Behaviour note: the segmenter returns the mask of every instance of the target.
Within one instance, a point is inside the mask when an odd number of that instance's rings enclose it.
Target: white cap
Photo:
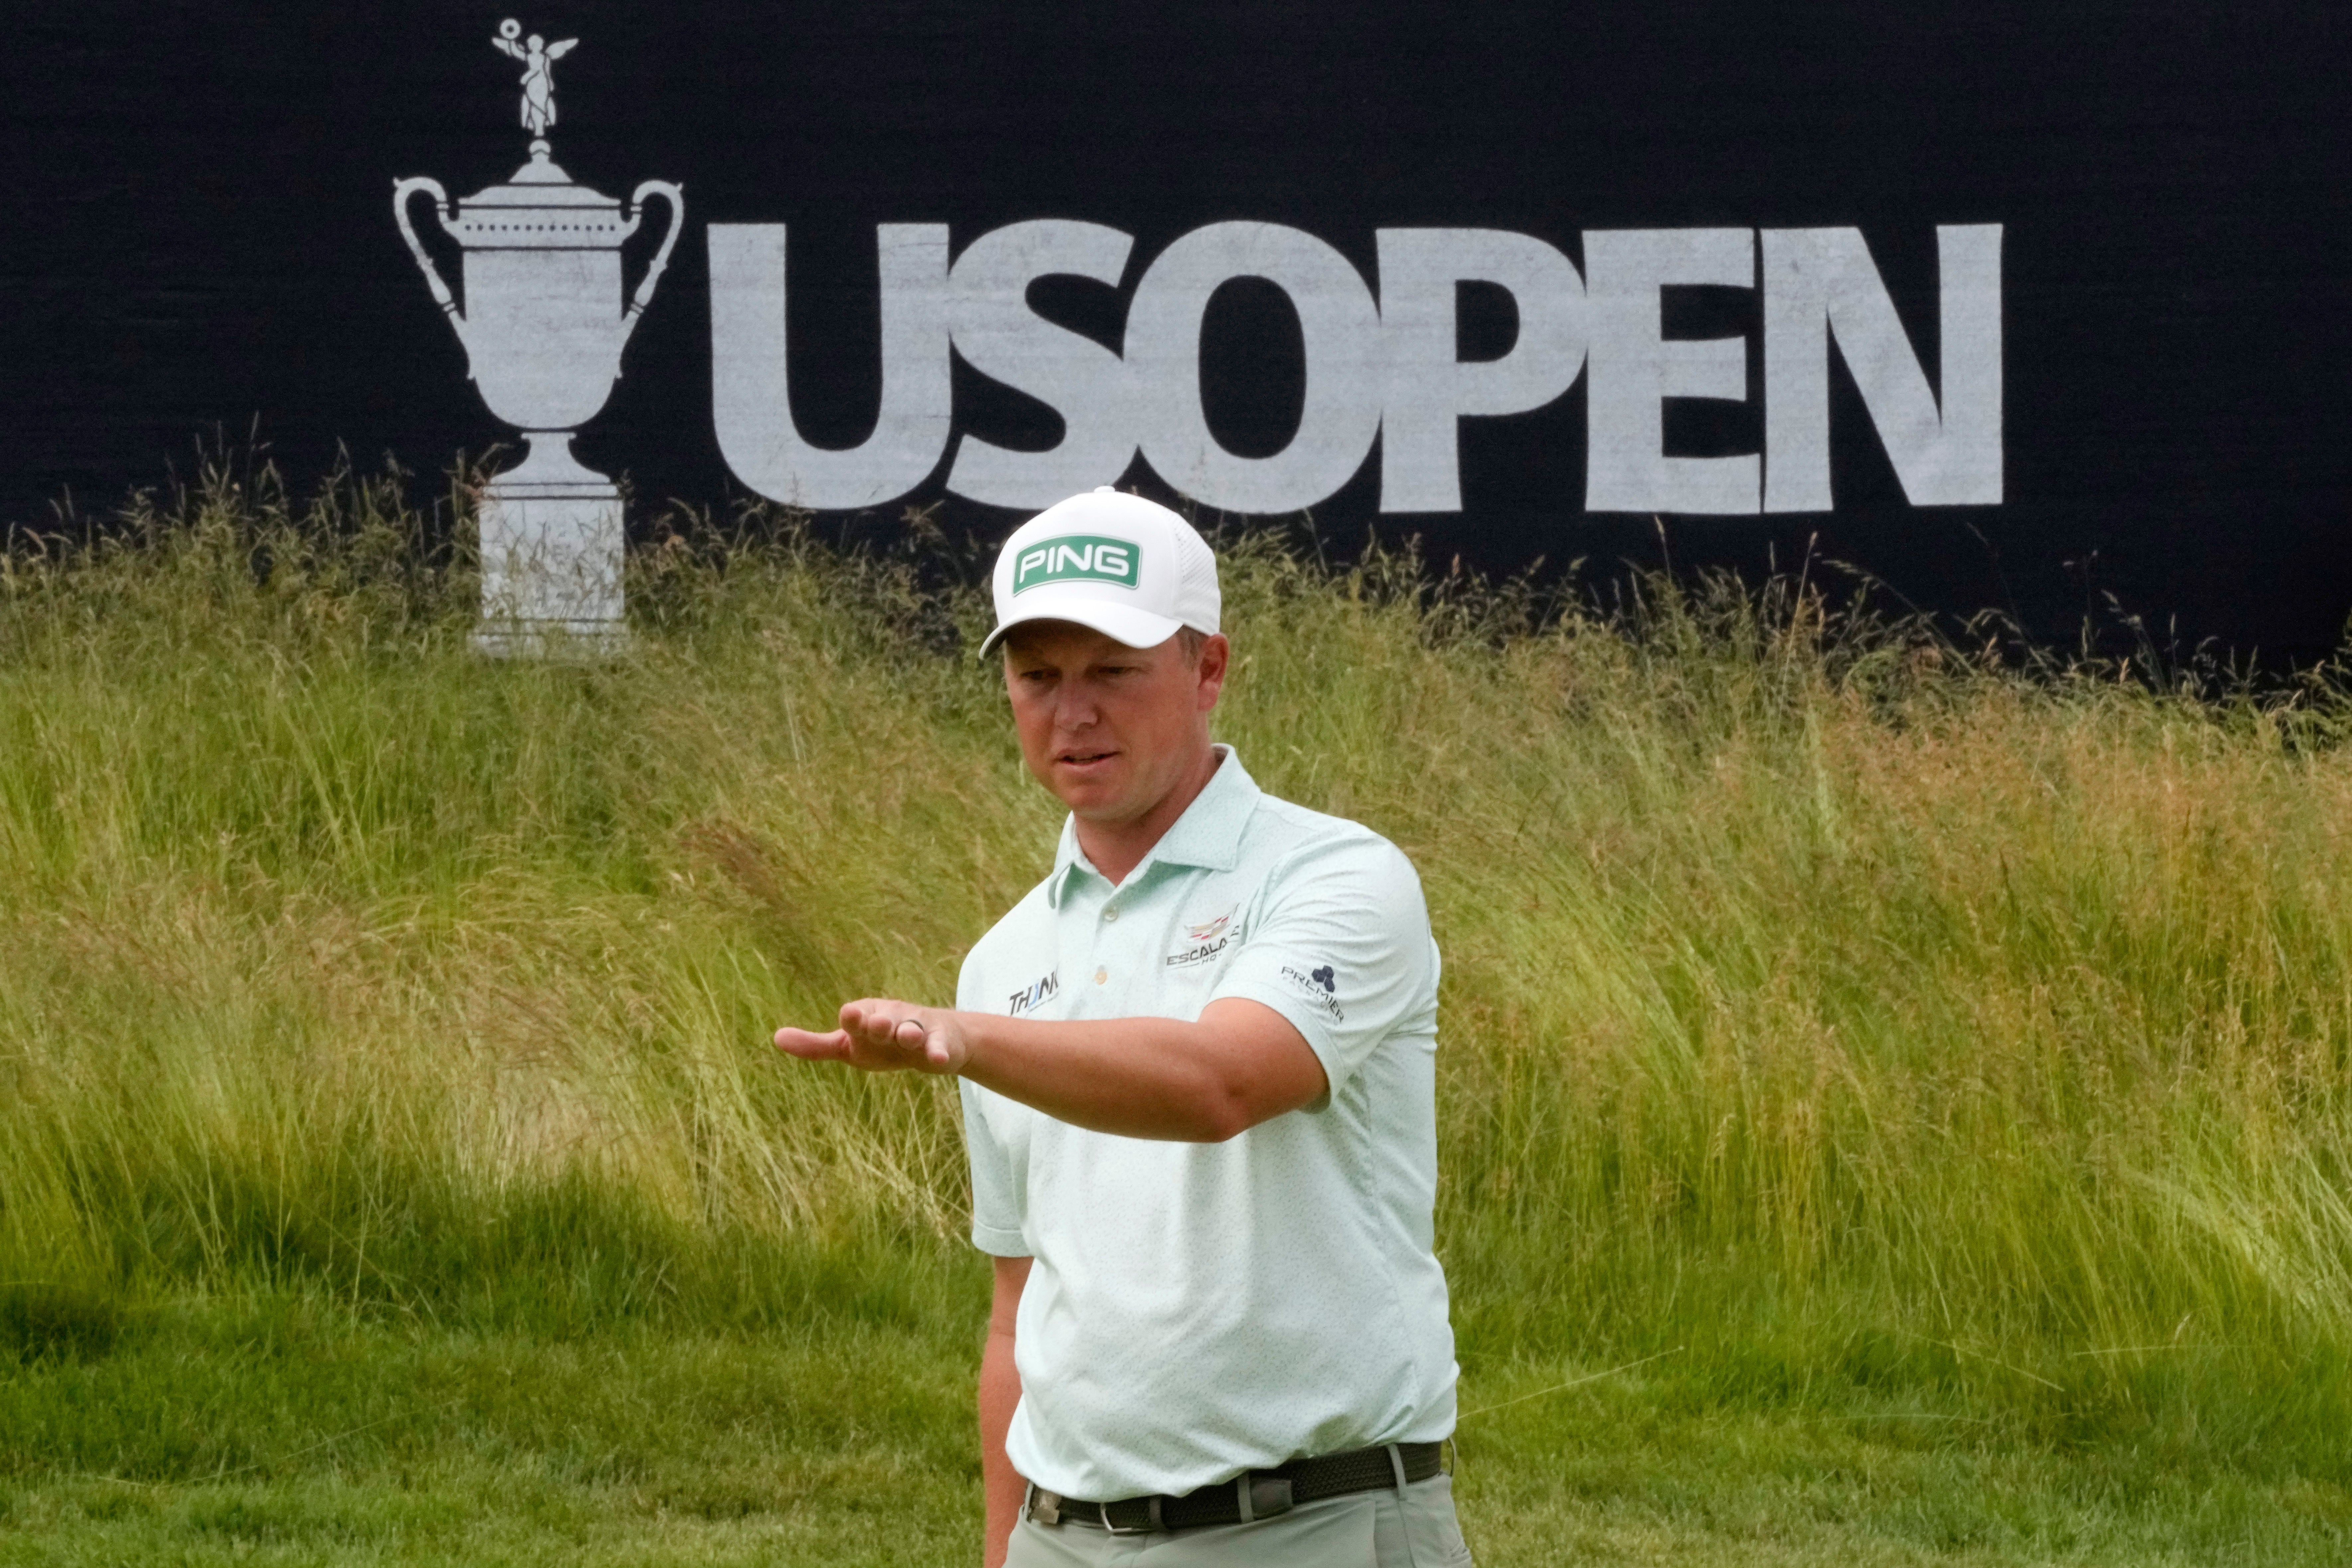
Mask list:
[[[1213,554],[1197,531],[1177,513],[1153,501],[1105,486],[1055,503],[1018,528],[1003,547],[992,575],[997,626],[979,650],[983,657],[994,649],[1011,628],[1027,621],[1057,620],[1083,625],[1133,648],[1156,647],[1187,626],[1209,635],[1218,632],[1221,601]]]

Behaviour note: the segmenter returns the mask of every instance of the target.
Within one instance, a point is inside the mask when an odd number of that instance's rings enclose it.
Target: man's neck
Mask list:
[[[1090,864],[1116,887],[1123,882],[1209,784],[1224,756],[1213,746],[1204,746],[1173,788],[1141,816],[1127,822],[1109,823],[1076,819],[1077,843]]]

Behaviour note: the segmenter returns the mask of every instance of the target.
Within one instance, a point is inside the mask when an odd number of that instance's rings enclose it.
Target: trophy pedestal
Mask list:
[[[538,441],[525,464],[485,486],[478,510],[482,615],[471,640],[477,650],[493,657],[608,658],[627,647],[623,582],[624,544],[623,505],[617,487],[570,458],[567,440],[560,437],[552,453]]]

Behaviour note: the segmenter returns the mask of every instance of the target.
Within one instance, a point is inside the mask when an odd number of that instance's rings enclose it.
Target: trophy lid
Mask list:
[[[634,226],[623,220],[620,201],[576,183],[551,159],[550,143],[540,138],[530,144],[530,159],[505,183],[490,185],[458,201],[457,220],[446,226],[467,248],[524,248],[616,249]]]

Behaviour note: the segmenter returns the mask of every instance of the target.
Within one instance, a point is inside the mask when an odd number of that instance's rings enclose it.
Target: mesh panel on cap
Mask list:
[[[1213,553],[1195,531],[1181,522],[1174,530],[1180,616],[1196,629],[1213,634],[1221,630],[1221,592]],[[1201,624],[1199,614],[1205,609],[1206,625]]]

